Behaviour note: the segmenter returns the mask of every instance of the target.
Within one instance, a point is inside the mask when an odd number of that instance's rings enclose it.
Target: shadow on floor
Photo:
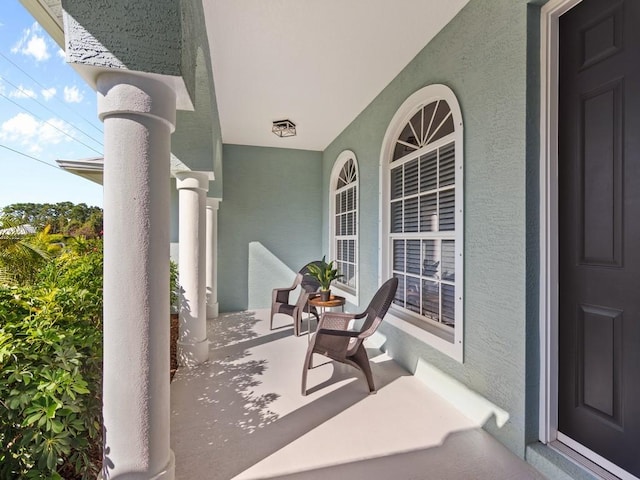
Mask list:
[[[328,364],[319,358],[314,369],[332,369],[330,376],[314,386],[310,375],[310,393],[344,381],[357,380],[311,401],[312,396],[303,397],[299,394],[301,369],[307,343],[305,337],[293,337],[292,328],[277,330],[261,335],[254,330],[258,320],[249,311],[241,314],[228,315],[210,322],[209,331],[211,346],[209,363],[190,369],[179,369],[172,385],[172,435],[178,463],[195,461],[208,465],[211,469],[207,479],[229,479],[277,451],[368,396],[366,383],[357,371],[346,366]],[[262,386],[271,362],[268,355],[257,355],[254,350],[268,345],[274,356],[288,356],[295,365],[293,378],[270,379],[273,385],[267,393],[257,393],[257,387]],[[283,416],[270,409],[271,404],[283,395],[296,396],[295,401],[303,400],[299,407]],[[407,372],[393,368],[391,376],[380,363],[373,366],[378,390]],[[188,402],[192,404],[189,408],[175,408]],[[185,430],[193,432],[188,435],[174,435]],[[273,343],[282,343],[274,350]]]
[[[441,445],[412,451],[397,453],[285,475],[270,477],[285,480],[317,480],[340,479],[385,480],[393,479],[430,480],[452,479],[459,480],[481,479],[502,480],[545,480],[537,471],[514,456],[505,456],[501,450],[505,449],[495,439],[480,429],[473,429],[450,434]],[[463,451],[465,458],[460,458]]]
[[[210,320],[210,362],[190,369],[179,369],[171,386],[172,419],[171,430],[172,447],[176,455],[176,479],[255,479],[260,478],[321,479],[361,478],[366,479],[527,479],[541,478],[479,427],[475,429],[469,420],[432,393],[386,356],[371,350],[372,368],[379,393],[369,396],[365,378],[355,369],[317,357],[309,376],[310,395],[303,397],[300,393],[301,370],[308,343],[306,337],[294,337],[291,328],[270,331],[265,315],[245,312]],[[522,469],[510,475],[510,462]],[[485,468],[483,475],[475,476],[472,471]],[[434,423],[447,424],[445,429],[432,427]],[[436,439],[426,444],[424,438],[431,436]],[[428,430],[438,430],[437,436]],[[501,451],[504,458],[495,455]]]

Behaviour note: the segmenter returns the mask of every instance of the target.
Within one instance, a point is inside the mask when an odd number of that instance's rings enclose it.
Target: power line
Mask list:
[[[19,70],[26,76],[43,89],[46,90],[47,88],[17,64],[1,52],[0,53],[0,57],[4,58],[5,60]],[[102,130],[97,127],[89,120],[79,113],[70,108],[68,105],[62,102],[56,98],[56,101],[63,106],[68,110],[76,115],[87,123],[97,131],[102,133]]]
[[[20,86],[17,86],[5,78],[0,76],[0,79],[18,90],[37,103],[51,113],[58,116],[58,112],[54,111],[47,106],[42,103],[36,98],[32,96]],[[66,124],[85,135],[87,137],[99,144],[100,146],[104,146],[103,145],[100,140],[97,139],[88,134],[80,128],[61,118]]]
[[[43,160],[37,158],[31,155],[24,153],[2,144],[0,144],[0,148],[3,148],[17,154],[31,159],[55,169],[64,171],[65,170],[57,166],[49,163]]]
[[[25,107],[12,100],[8,97],[2,93],[0,93],[0,96],[4,98],[8,101],[32,115],[36,118],[73,140],[79,143],[100,155],[103,153],[72,136],[63,130],[57,127],[50,122],[43,119]]]

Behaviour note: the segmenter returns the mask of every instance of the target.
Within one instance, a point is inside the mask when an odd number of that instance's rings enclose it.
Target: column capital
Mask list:
[[[221,198],[213,197],[207,197],[206,200],[206,207],[209,208],[215,209],[219,209],[219,205],[222,200]]]
[[[99,118],[104,121],[105,117],[112,115],[125,114],[134,114],[157,118],[168,125],[172,133],[175,129],[176,121],[176,92],[165,83],[149,76],[122,71],[106,72],[98,76],[97,81],[98,100],[97,105]]]
[[[176,187],[178,190],[185,189],[195,189],[204,190],[206,193],[209,189],[209,182],[213,180],[213,172],[201,171],[183,171],[175,173],[176,183]]]

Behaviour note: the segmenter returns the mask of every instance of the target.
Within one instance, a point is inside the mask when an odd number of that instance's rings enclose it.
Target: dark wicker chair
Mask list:
[[[356,314],[325,312],[320,319],[317,331],[313,336],[307,351],[302,374],[302,395],[306,395],[307,372],[311,366],[312,355],[316,353],[327,357],[333,360],[350,365],[362,371],[366,378],[371,393],[375,393],[375,387],[367,353],[363,341],[376,331],[393,300],[398,284],[398,279],[394,277],[386,281],[377,291],[366,310],[362,313]],[[348,330],[349,321],[365,318],[359,331]]]
[[[273,289],[272,294],[272,301],[270,321],[270,329],[273,329],[273,318],[276,313],[281,313],[293,317],[294,334],[299,337],[303,313],[308,313],[314,316],[319,322],[319,317],[316,308],[308,305],[308,299],[310,294],[317,292],[320,287],[319,282],[314,278],[308,275],[308,263],[298,273],[291,287]],[[296,302],[291,304],[289,299],[290,293],[299,286],[301,287],[301,291]],[[321,264],[318,260],[309,264]]]

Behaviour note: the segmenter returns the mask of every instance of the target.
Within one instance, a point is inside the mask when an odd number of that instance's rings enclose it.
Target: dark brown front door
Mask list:
[[[640,0],[584,0],[560,18],[559,159],[559,431],[625,470],[640,477]]]

